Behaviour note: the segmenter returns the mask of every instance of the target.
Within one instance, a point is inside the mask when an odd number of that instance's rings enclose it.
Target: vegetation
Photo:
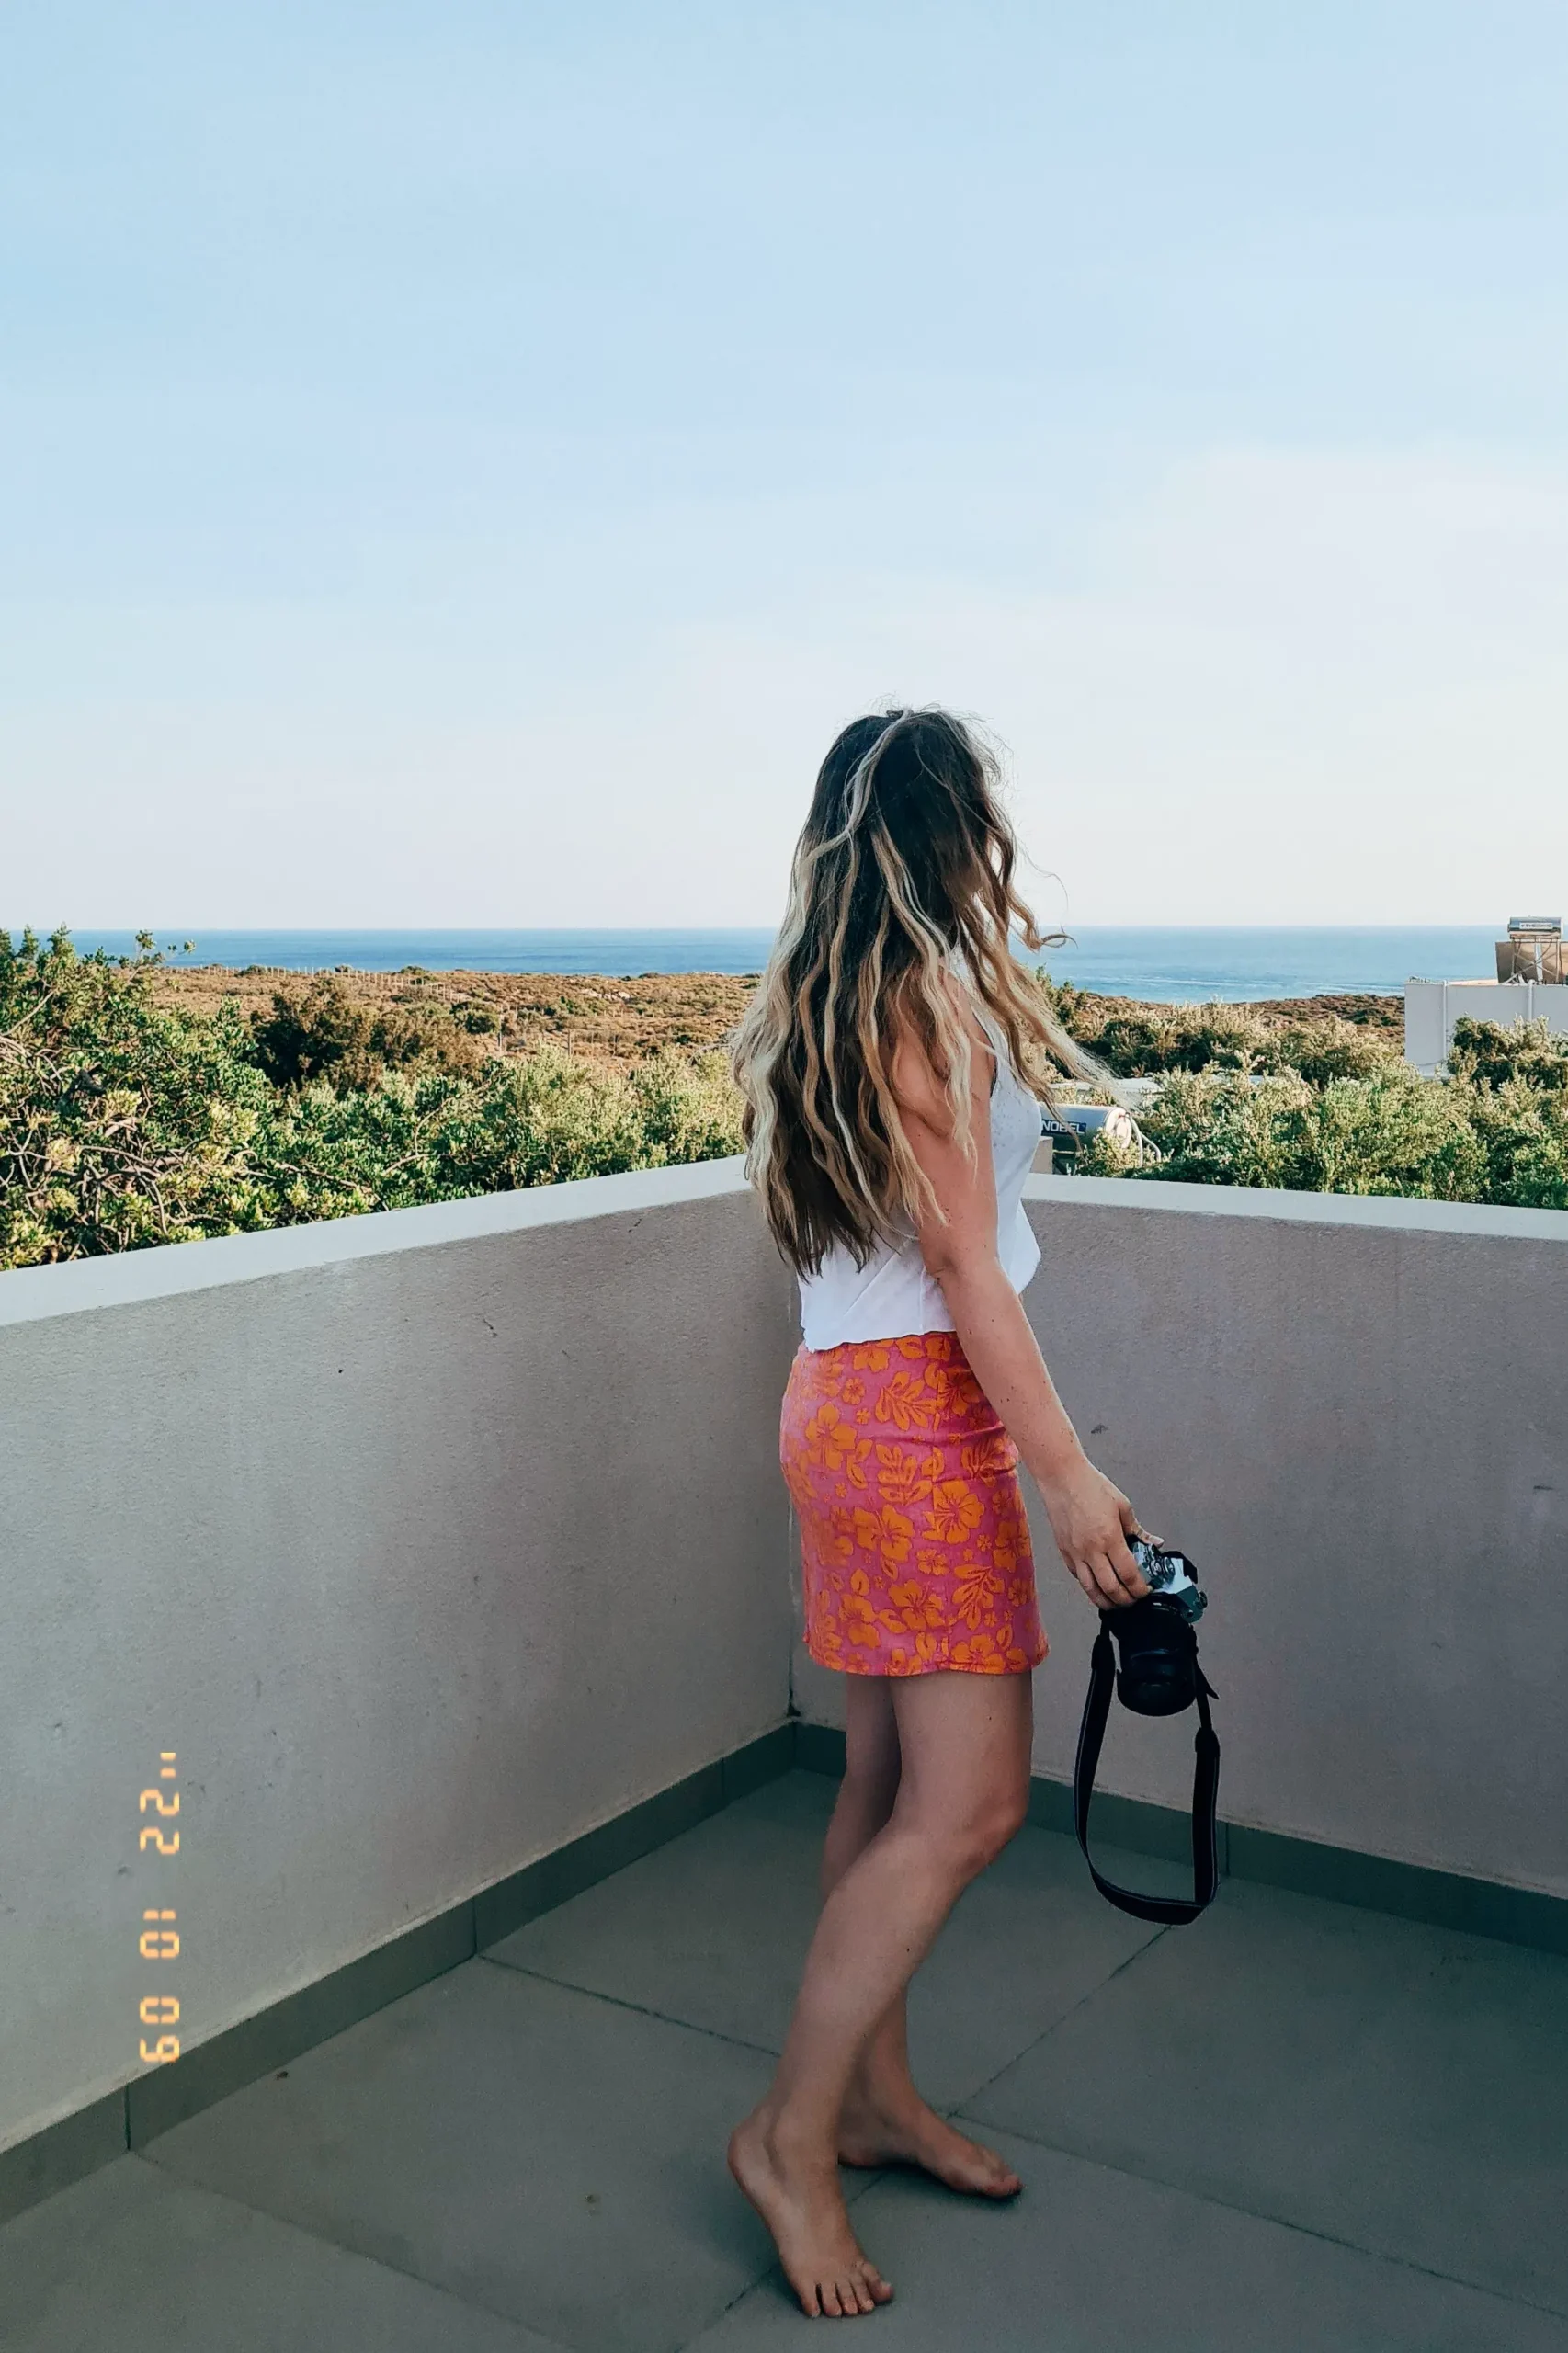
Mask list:
[[[148,938],[138,959],[78,958],[65,934],[15,944],[0,932],[0,1267],[15,1267],[720,1155],[739,1148],[738,1108],[721,1057],[659,1051],[629,1072],[579,1059],[551,1041],[513,1057],[486,1052],[474,1031],[445,1011],[417,1019],[369,1019],[330,977],[277,991],[267,1012],[247,1018],[233,1003],[195,1014],[163,1002],[159,961]]]
[[[1268,1050],[1215,1056],[1206,1066],[1174,1061],[1156,1097],[1138,1115],[1141,1130],[1162,1157],[1150,1165],[1108,1136],[1087,1139],[1076,1160],[1082,1173],[1197,1182],[1568,1209],[1568,1040],[1551,1037],[1541,1021],[1513,1028],[1461,1019],[1445,1079],[1423,1079],[1388,1047],[1310,1028],[1286,1032]]]
[[[410,967],[390,972],[344,969],[324,977],[341,1006],[394,1034],[403,1022],[428,1028],[440,1037],[443,1017],[494,1049],[515,1056],[552,1041],[596,1062],[629,1070],[666,1047],[686,1055],[720,1049],[754,990],[756,974],[648,973],[642,976],[449,972]],[[270,1017],[280,991],[290,1001],[302,993],[301,977],[256,966],[238,972],[221,967],[179,964],[158,967],[149,978],[155,1001],[178,1010],[201,1014],[231,1006],[245,1017]]]
[[[245,986],[187,990],[195,974],[165,968],[146,936],[137,958],[78,957],[63,931],[44,942],[0,934],[0,1268],[718,1156],[739,1150],[739,1107],[717,1045],[747,984],[713,976],[543,985],[480,987],[481,976],[388,975],[232,976]],[[1403,1063],[1386,999],[1319,1008],[1141,1006],[1044,984],[1061,1018],[1118,1074],[1162,1078],[1139,1123],[1163,1157],[1143,1166],[1109,1139],[1085,1140],[1078,1166],[1100,1174],[1568,1208],[1568,1043],[1544,1029],[1461,1022],[1447,1079],[1424,1081]]]
[[[1297,1071],[1317,1086],[1335,1077],[1369,1076],[1400,1056],[1403,1044],[1403,1006],[1399,998],[1315,999],[1309,1016],[1301,1001],[1253,1006],[1142,1004],[1054,984],[1040,974],[1055,1015],[1068,1032],[1119,1076],[1221,1070],[1253,1073]]]

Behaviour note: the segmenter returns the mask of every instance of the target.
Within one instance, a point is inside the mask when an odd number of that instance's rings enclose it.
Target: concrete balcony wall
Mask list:
[[[449,1906],[782,1721],[789,1702],[788,1514],[777,1466],[777,1407],[794,1339],[788,1285],[730,1165],[647,1174],[0,1277],[0,1752],[7,1791],[0,1859],[0,2147],[140,2075],[138,2000],[154,1982],[137,1950],[142,1908],[174,1904],[184,1946],[176,1970],[187,2049]],[[182,1801],[177,1857],[138,1853],[139,1798],[173,1749]]]
[[[140,2075],[137,1936],[145,1904],[179,1909],[187,2048],[368,1952],[779,1722],[788,1706],[794,1589],[777,1440],[778,1402],[797,1333],[791,1291],[732,1162],[6,1275],[0,1279],[0,1753],[10,1795],[0,1841],[0,2148]],[[1212,1596],[1202,1636],[1225,1746],[1221,1809],[1234,1823],[1568,1895],[1568,1218],[1544,1213],[1048,1177],[1028,1189],[1045,1260],[1028,1305],[1085,1440],[1155,1529],[1191,1548]],[[1095,1618],[1057,1562],[1037,1509],[1037,1554],[1052,1656],[1037,1677],[1039,1770],[1067,1775]],[[1188,1725],[1142,1726],[1117,1710],[1101,1786],[1174,1806],[1187,1793]],[[139,1800],[165,1748],[179,1756],[181,1853],[138,1855]],[[843,1686],[795,1655],[795,1700],[809,1722],[841,1722]]]
[[[1200,1634],[1223,1745],[1221,1811],[1233,1822],[1560,1895],[1568,1894],[1568,1220],[1561,1213],[1069,1177],[1032,1178],[1028,1201],[1044,1257],[1026,1304],[1084,1441],[1153,1530],[1191,1550],[1211,1598]],[[1036,1676],[1038,1771],[1069,1777],[1096,1617],[1060,1565],[1036,1500],[1033,1509],[1040,1597],[1053,1654]],[[1189,1802],[1192,1718],[1153,1725],[1115,1708],[1099,1786],[1171,1806]],[[841,1682],[797,1654],[796,1700],[814,1721],[842,1722]]]

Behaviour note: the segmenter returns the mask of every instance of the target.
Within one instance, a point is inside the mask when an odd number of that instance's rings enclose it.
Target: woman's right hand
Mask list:
[[[1145,1597],[1151,1590],[1126,1543],[1128,1535],[1146,1536],[1127,1496],[1079,1451],[1060,1472],[1038,1482],[1058,1548],[1067,1568],[1097,1608],[1122,1606]]]

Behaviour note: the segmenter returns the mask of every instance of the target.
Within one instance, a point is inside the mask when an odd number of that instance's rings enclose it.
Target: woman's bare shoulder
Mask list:
[[[925,1041],[906,1021],[896,1026],[890,1043],[889,1074],[892,1090],[901,1108],[922,1120],[942,1133],[953,1124],[949,1091]],[[994,1056],[991,1042],[977,1015],[972,995],[960,976],[950,971],[943,974],[943,983],[955,1014],[968,1036],[972,1050],[971,1084],[983,1096],[988,1089]]]

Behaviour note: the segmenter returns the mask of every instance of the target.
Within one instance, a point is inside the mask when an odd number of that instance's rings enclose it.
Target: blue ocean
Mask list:
[[[1040,957],[1054,977],[1093,991],[1155,1001],[1252,1000],[1353,992],[1399,993],[1408,978],[1488,977],[1494,971],[1494,931],[1486,927],[1083,927],[1069,943]],[[158,933],[166,961],[313,971],[343,966],[387,972],[415,965],[427,970],[626,975],[698,972],[744,973],[761,969],[773,936],[764,929],[443,930],[218,930],[194,925]],[[135,946],[131,932],[82,932],[73,935],[80,950],[131,954]]]

